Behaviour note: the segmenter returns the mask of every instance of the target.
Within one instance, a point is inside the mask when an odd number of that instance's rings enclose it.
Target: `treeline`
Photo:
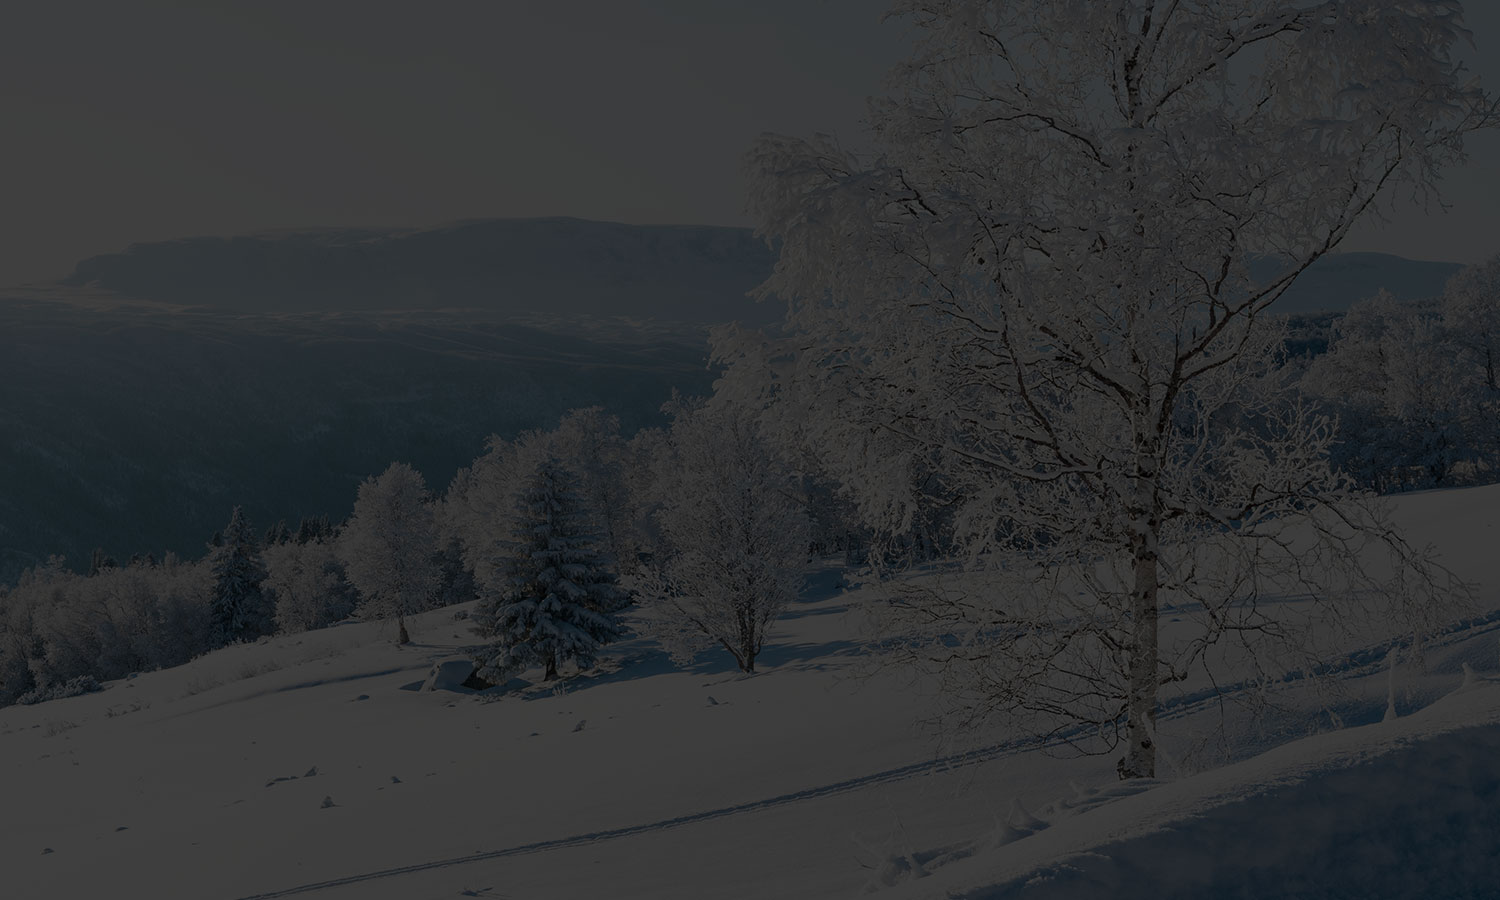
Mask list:
[[[97,553],[87,575],[70,571],[59,557],[26,572],[15,587],[0,593],[0,705],[34,702],[96,689],[99,682],[179,664],[217,648],[351,620],[390,620],[397,641],[406,642],[406,616],[437,607],[479,599],[473,622],[487,644],[479,659],[481,676],[495,683],[535,665],[550,679],[565,665],[590,666],[598,647],[626,632],[618,616],[635,600],[634,626],[660,639],[678,660],[716,646],[726,649],[744,671],[752,671],[766,631],[782,607],[796,596],[808,555],[852,548],[855,534],[826,485],[813,483],[773,449],[753,420],[726,405],[676,399],[668,405],[672,426],[622,436],[618,419],[597,407],[571,411],[553,428],[506,440],[492,436],[485,451],[440,494],[430,492],[421,474],[400,462],[361,484],[353,512],[343,524],[314,519],[257,533],[238,508],[200,559],[137,557],[122,565]]]

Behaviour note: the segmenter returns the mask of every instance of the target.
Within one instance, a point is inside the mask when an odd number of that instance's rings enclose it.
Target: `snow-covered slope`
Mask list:
[[[1080,815],[1064,803],[1044,813],[1040,829],[1021,840],[992,837],[975,856],[890,893],[891,900],[923,898],[978,900],[1107,897],[1117,900],[1205,897],[1332,898],[1493,896],[1500,881],[1500,682],[1479,678],[1409,717],[1319,735],[1280,746],[1250,760],[1132,794],[1117,788],[1114,802],[1099,805],[1095,795]]]
[[[412,647],[394,647],[390,628],[360,623],[223,650],[181,667],[113,683],[97,694],[0,711],[0,768],[9,778],[0,817],[0,876],[4,898],[242,898],[792,898],[998,896],[1203,896],[1255,885],[1253,896],[1287,896],[1304,884],[1318,896],[1409,896],[1412,879],[1437,879],[1438,896],[1483,895],[1472,879],[1493,876],[1500,686],[1493,686],[1500,622],[1476,621],[1431,643],[1424,668],[1350,667],[1338,699],[1310,695],[1274,728],[1250,729],[1211,703],[1177,710],[1161,720],[1167,780],[1120,786],[1110,758],[1061,756],[999,731],[953,748],[916,724],[929,707],[925,687],[894,671],[867,677],[860,591],[843,592],[835,564],[814,567],[806,594],[780,621],[755,676],[741,676],[719,654],[681,671],[639,638],[613,646],[601,670],[552,687],[517,682],[491,695],[418,689],[433,663],[464,651],[473,639],[451,608],[414,620]],[[1441,545],[1461,574],[1480,582],[1485,609],[1500,608],[1492,554],[1500,522],[1500,487],[1403,497],[1399,514],[1419,538]],[[1381,709],[1394,695],[1400,719],[1334,730],[1328,712]],[[1381,855],[1401,851],[1404,862],[1396,875]],[[1463,694],[1464,663],[1478,674]]]

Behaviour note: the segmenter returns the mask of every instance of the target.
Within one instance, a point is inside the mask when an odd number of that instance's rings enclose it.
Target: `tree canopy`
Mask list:
[[[1006,587],[980,599],[926,598],[923,618],[968,627],[987,649],[949,652],[985,708],[1079,719],[1126,746],[1121,775],[1152,775],[1158,688],[1183,678],[1223,639],[1254,641],[1288,636],[1257,600],[1336,571],[1361,583],[1360,537],[1387,531],[1327,462],[1332,422],[1298,399],[1275,364],[1281,340],[1264,313],[1304,269],[1332,250],[1384,196],[1428,197],[1440,168],[1462,158],[1462,135],[1494,121],[1493,103],[1452,57],[1465,32],[1457,2],[1122,0],[901,0],[892,12],[915,23],[923,37],[869,114],[874,153],[850,153],[829,137],[764,136],[749,153],[750,207],[762,234],[781,247],[776,272],[760,290],[789,302],[785,336],[720,335],[719,358],[734,364],[723,389],[762,401],[846,486],[868,521],[899,534],[935,499],[948,506],[960,544],[1006,576]],[[1157,615],[1166,601],[1191,611],[1196,625],[1162,647]],[[1255,280],[1247,263],[1268,253],[1280,261],[1276,276]],[[1211,546],[1223,566],[1204,565]]]

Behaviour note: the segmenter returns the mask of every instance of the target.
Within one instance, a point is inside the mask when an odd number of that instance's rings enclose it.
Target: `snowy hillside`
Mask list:
[[[112,897],[193,898],[761,898],[1130,897],[1201,896],[1244,884],[1270,896],[1411,896],[1414,884],[1447,896],[1479,896],[1500,872],[1499,686],[1500,578],[1491,556],[1500,534],[1500,487],[1405,495],[1397,516],[1416,537],[1437,544],[1460,574],[1479,583],[1483,614],[1432,639],[1422,668],[1355,649],[1335,663],[1337,691],[1292,691],[1283,711],[1252,727],[1238,703],[1190,702],[1164,711],[1160,724],[1169,777],[1121,786],[1109,757],[1074,757],[1001,732],[942,742],[917,723],[930,708],[926,687],[893,670],[870,676],[862,601],[873,588],[843,590],[844,571],[832,561],[812,568],[804,597],[779,622],[753,676],[740,675],[720,652],[682,671],[642,638],[611,645],[599,670],[548,687],[520,679],[487,693],[421,689],[434,663],[465,652],[475,641],[453,607],[412,620],[412,646],[394,647],[390,626],[352,624],[220,650],[184,666],[110,683],[102,693],[0,710],[0,765],[10,778],[0,823],[0,864],[7,898]],[[1380,721],[1389,702],[1398,718]]]
[[[1332,897],[1447,897],[1492,896],[1500,865],[1496,851],[1500,817],[1500,681],[1477,677],[1410,717],[1310,737],[1273,749],[1254,759],[1172,783],[1123,786],[1080,795],[1042,810],[1035,831],[995,832],[975,856],[888,895],[897,898],[961,897],[970,900],[1013,898]]]

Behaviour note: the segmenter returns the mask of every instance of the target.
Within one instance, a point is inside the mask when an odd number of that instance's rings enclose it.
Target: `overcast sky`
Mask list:
[[[17,0],[0,10],[0,106],[7,174],[0,200],[0,284],[60,277],[79,259],[138,241],[311,225],[427,225],[468,217],[566,215],[640,223],[748,224],[742,213],[741,155],[760,131],[857,133],[864,102],[906,46],[896,26],[879,24],[880,0],[257,0]],[[1445,183],[1452,211],[1430,217],[1408,212],[1387,229],[1367,229],[1350,249],[1378,249],[1414,257],[1469,262],[1500,250],[1500,136],[1470,140],[1471,164]],[[1500,2],[1467,3],[1482,53],[1473,66],[1500,89]]]

